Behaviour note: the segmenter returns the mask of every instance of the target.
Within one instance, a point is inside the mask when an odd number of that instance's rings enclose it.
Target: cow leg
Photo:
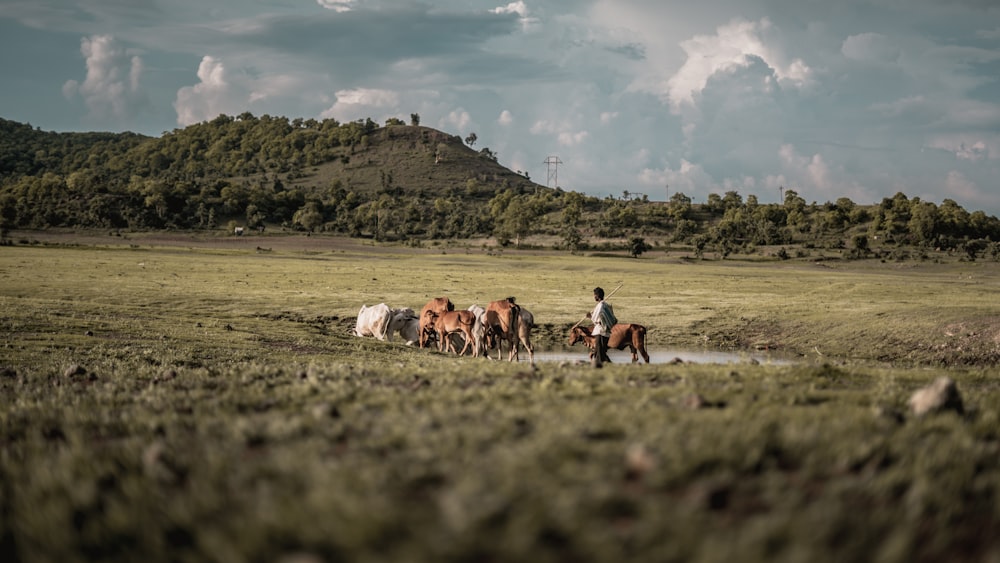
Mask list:
[[[508,361],[513,362],[518,360],[518,344],[516,336],[509,341],[510,347],[508,354]]]
[[[521,341],[529,355],[529,363],[534,365],[533,348],[532,344],[531,344],[529,339],[525,339]]]
[[[450,340],[451,350],[460,356],[464,356],[465,352],[469,348],[471,340],[470,336],[461,331],[452,334],[452,339]],[[459,352],[456,347],[453,338],[456,336],[462,336],[463,340],[463,349]]]

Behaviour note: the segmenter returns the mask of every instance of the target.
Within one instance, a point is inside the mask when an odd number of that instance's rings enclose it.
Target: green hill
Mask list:
[[[146,230],[175,229],[229,231],[236,227],[321,232],[419,244],[422,240],[494,237],[499,245],[519,244],[528,237],[574,251],[588,248],[629,249],[635,256],[652,248],[644,241],[685,247],[699,256],[709,252],[721,257],[768,252],[774,257],[808,256],[813,249],[832,251],[847,257],[924,257],[930,249],[1000,260],[1000,220],[981,211],[968,212],[950,199],[938,205],[899,193],[874,205],[858,205],[846,198],[824,203],[809,203],[788,188],[781,203],[760,204],[752,194],[745,199],[735,191],[710,195],[702,204],[679,192],[668,202],[654,202],[629,196],[599,198],[544,187],[500,165],[490,148],[474,149],[457,136],[392,118],[382,127],[369,119],[343,123],[330,119],[319,121],[247,114],[222,116],[152,138],[130,133],[54,133],[0,118],[0,241],[9,230],[59,227]]]
[[[292,228],[400,238],[418,235],[453,237],[490,233],[485,204],[506,190],[518,194],[548,190],[498,164],[490,149],[472,150],[458,137],[429,128],[394,122],[382,128],[370,120],[344,123],[243,114],[237,117],[224,116],[151,138],[125,133],[48,133],[6,120],[0,121],[0,207],[5,228],[84,227],[147,229],[176,228],[214,228],[230,220],[251,227],[268,224]],[[479,218],[471,223],[448,212],[478,204]],[[384,219],[385,234],[375,224]]]

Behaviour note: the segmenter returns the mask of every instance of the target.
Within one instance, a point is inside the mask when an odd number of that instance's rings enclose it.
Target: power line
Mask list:
[[[552,187],[558,187],[558,165],[563,163],[558,156],[548,156],[544,162],[547,166],[547,170],[548,174],[547,179],[547,186]]]

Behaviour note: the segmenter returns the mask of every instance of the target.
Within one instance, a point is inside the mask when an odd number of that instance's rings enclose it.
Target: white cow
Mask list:
[[[391,318],[388,324],[386,338],[391,342],[392,336],[397,333],[405,340],[408,345],[413,345],[419,342],[419,320],[414,311],[410,308],[391,309]]]
[[[355,335],[361,337],[372,336],[380,340],[386,340],[389,324],[392,317],[392,311],[384,302],[370,307],[363,305],[358,314],[355,330]]]
[[[486,347],[486,331],[485,316],[486,310],[481,306],[474,304],[467,309],[474,313],[476,319],[472,329],[473,339],[473,356],[478,357],[481,355],[488,357]]]

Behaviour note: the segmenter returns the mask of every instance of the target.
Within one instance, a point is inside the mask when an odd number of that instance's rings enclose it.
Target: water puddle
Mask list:
[[[675,363],[679,361],[685,363],[712,364],[738,364],[755,363],[775,365],[785,365],[792,364],[793,360],[783,356],[761,352],[731,352],[708,350],[648,349],[651,364]],[[536,351],[534,355],[536,362],[565,361],[574,362],[589,362],[588,350],[584,349],[572,350],[573,349]],[[629,364],[631,360],[631,353],[627,349],[623,351],[609,350],[609,357],[614,364]],[[527,361],[527,354],[523,352],[519,354],[520,361]],[[639,361],[645,363],[640,356]]]

